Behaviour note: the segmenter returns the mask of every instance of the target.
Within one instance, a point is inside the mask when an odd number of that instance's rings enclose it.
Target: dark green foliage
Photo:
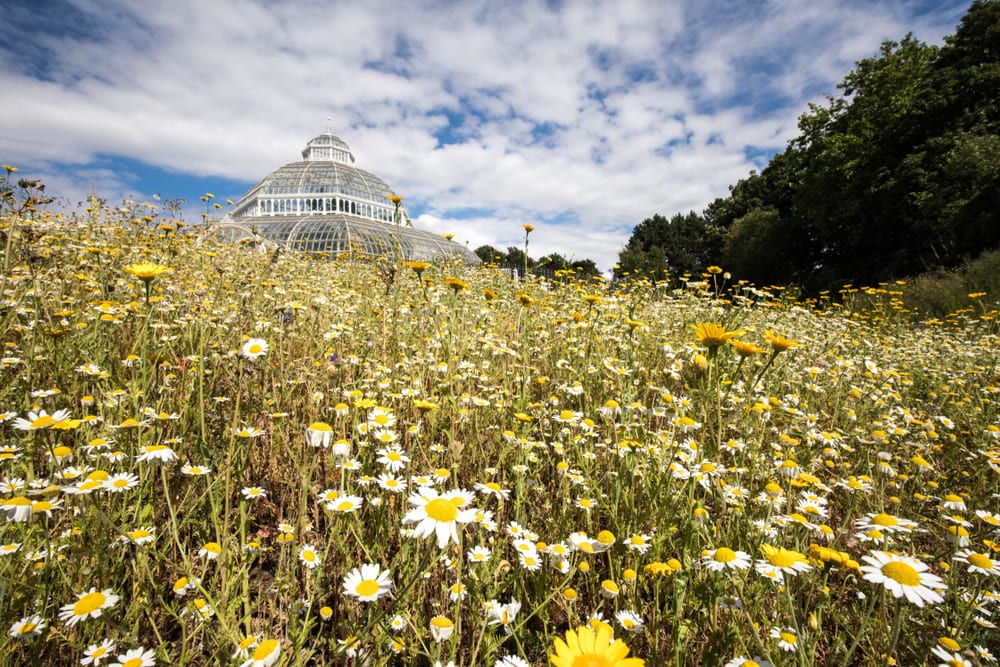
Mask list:
[[[719,264],[739,278],[762,284],[797,284],[811,291],[834,288],[848,282],[867,285],[929,271],[953,268],[1000,244],[1000,14],[1000,0],[976,0],[943,47],[928,46],[908,35],[898,42],[884,42],[878,55],[858,62],[825,105],[812,105],[799,121],[800,134],[759,173],[753,173],[730,188],[730,196],[712,202],[702,214],[677,215],[668,223],[659,215],[640,224],[619,257],[622,270],[670,268],[672,273],[702,271],[708,264]]]
[[[588,258],[571,261],[561,254],[557,253],[552,253],[537,260],[529,256],[527,263],[529,270],[538,270],[550,274],[556,271],[575,271],[578,276],[594,276],[599,275],[600,271],[594,261]],[[484,245],[474,249],[475,254],[485,263],[498,266],[519,268],[524,266],[525,257],[523,249],[511,246],[503,252],[489,245]]]
[[[902,300],[918,319],[943,318],[962,309],[970,309],[973,316],[980,314],[983,308],[996,301],[996,295],[1000,294],[1000,251],[989,251],[953,270],[940,270],[927,273],[907,282],[899,288],[902,293]],[[983,295],[985,296],[970,297],[970,294]]]
[[[634,276],[641,275],[658,282],[672,277],[676,279],[686,274],[699,274],[719,256],[724,237],[721,229],[708,221],[705,217],[694,212],[685,215],[677,214],[669,220],[659,215],[645,220],[633,230],[633,234],[619,256],[619,265],[615,272],[617,278],[627,274]]]
[[[482,245],[474,250],[474,253],[482,260],[484,264],[503,264],[506,260],[506,253],[502,252],[490,245]]]

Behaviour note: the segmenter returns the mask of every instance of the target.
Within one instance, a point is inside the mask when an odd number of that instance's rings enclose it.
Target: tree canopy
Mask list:
[[[640,272],[656,277],[700,271],[712,263],[723,266],[737,277],[761,284],[794,283],[815,291],[845,283],[870,284],[938,268],[950,268],[1000,245],[1000,124],[1000,0],[976,0],[942,47],[929,46],[910,36],[883,43],[878,55],[859,61],[823,105],[811,105],[798,121],[799,134],[759,173],[753,172],[730,188],[729,196],[712,202],[702,213],[677,214],[668,220],[657,214],[638,225],[619,257],[620,272]]]

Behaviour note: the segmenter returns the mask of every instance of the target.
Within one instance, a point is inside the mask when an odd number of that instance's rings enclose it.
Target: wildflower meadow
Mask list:
[[[972,294],[966,308],[938,320],[917,319],[889,284],[801,300],[785,290],[739,283],[716,266],[674,284],[577,278],[573,272],[518,280],[494,268],[357,256],[315,257],[268,245],[217,243],[155,203],[86,204],[74,213],[51,213],[20,198],[12,186],[0,228],[3,351],[0,363],[0,656],[6,665],[402,665],[614,667],[649,665],[990,665],[1000,653],[1000,340],[996,294]]]

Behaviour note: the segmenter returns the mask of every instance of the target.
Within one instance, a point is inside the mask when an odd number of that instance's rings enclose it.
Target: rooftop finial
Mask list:
[[[324,129],[326,134],[332,134],[332,117],[327,116],[325,120]]]

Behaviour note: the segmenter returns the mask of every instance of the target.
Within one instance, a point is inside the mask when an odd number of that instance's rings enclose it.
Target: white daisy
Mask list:
[[[881,551],[873,551],[871,556],[865,556],[861,559],[868,564],[860,566],[864,579],[876,584],[881,584],[897,598],[905,596],[907,600],[923,608],[925,602],[934,604],[943,602],[944,598],[934,589],[943,590],[947,587],[940,578],[929,572],[926,564],[914,558],[896,555]]]
[[[50,415],[44,410],[40,410],[37,412],[29,412],[27,418],[20,417],[14,420],[13,427],[19,430],[30,431],[50,428],[55,425],[66,420],[71,416],[69,410],[59,410]]]
[[[9,632],[9,636],[15,639],[26,639],[39,636],[43,632],[47,625],[45,619],[36,613],[32,615],[27,616],[12,624]]]
[[[79,594],[76,602],[65,605],[60,609],[59,618],[71,627],[83,619],[100,617],[105,609],[109,609],[117,604],[120,598],[110,588],[100,591],[92,587],[88,592]]]
[[[644,627],[644,621],[639,615],[634,612],[627,610],[622,610],[617,613],[615,617],[619,624],[627,631],[633,633],[638,633],[643,631]]]
[[[722,547],[712,550],[706,550],[702,552],[702,564],[711,570],[717,572],[729,569],[737,569],[741,570],[749,568],[751,564],[751,558],[749,554],[741,551],[735,551],[726,547]]]
[[[305,544],[298,550],[298,557],[305,567],[312,569],[316,568],[321,562],[320,554],[316,550],[314,546],[309,544]]]
[[[253,651],[249,656],[247,660],[242,663],[240,667],[269,667],[277,662],[281,655],[281,645],[279,640],[271,638],[262,640],[255,646]]]
[[[249,338],[242,347],[240,354],[245,358],[252,360],[256,359],[264,355],[268,352],[269,348],[268,344],[265,340],[257,338]]]
[[[156,663],[154,650],[139,647],[127,651],[117,657],[117,664],[123,667],[155,667]]]
[[[443,549],[450,541],[458,542],[457,525],[473,522],[476,516],[476,508],[465,508],[473,499],[473,494],[460,488],[440,493],[432,487],[423,487],[409,497],[409,501],[413,508],[403,517],[403,524],[416,523],[413,533],[416,537],[423,538],[435,533],[438,547]]]
[[[104,660],[110,658],[112,653],[116,647],[115,643],[105,638],[100,644],[92,644],[85,650],[84,655],[80,662],[81,665],[98,665]]]
[[[361,601],[368,602],[377,600],[389,593],[393,585],[389,570],[384,570],[377,564],[368,563],[353,569],[344,577],[343,584],[344,593]]]
[[[989,575],[1000,575],[1000,560],[992,559],[988,554],[973,551],[968,549],[964,549],[954,554],[954,559],[968,564],[968,571],[975,573]]]

